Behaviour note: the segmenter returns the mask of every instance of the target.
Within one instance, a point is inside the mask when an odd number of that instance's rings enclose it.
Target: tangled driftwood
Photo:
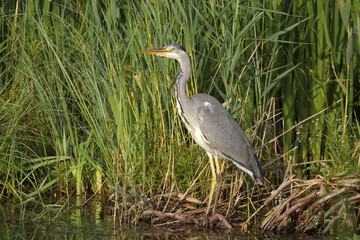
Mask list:
[[[267,206],[276,198],[281,196],[285,190],[289,191],[286,198],[282,200],[272,209],[265,215],[267,216],[262,222],[261,227],[262,231],[274,230],[281,231],[288,227],[292,223],[296,222],[296,231],[308,231],[318,229],[323,229],[320,233],[327,233],[333,226],[337,219],[344,218],[342,224],[347,224],[346,213],[341,208],[345,202],[348,204],[360,202],[360,180],[356,178],[346,180],[332,181],[327,181],[321,178],[310,180],[303,180],[295,178],[292,176],[285,181],[265,200],[264,205]],[[358,223],[358,227],[355,226],[355,221],[353,221],[354,229],[359,228],[360,224]],[[333,217],[336,212],[337,216]]]
[[[360,214],[359,206],[360,200],[360,179],[357,177],[337,179],[324,179],[319,177],[311,180],[303,180],[292,176],[288,178],[268,196],[265,188],[258,188],[257,193],[252,195],[254,201],[253,202],[257,207],[251,216],[247,218],[241,217],[241,213],[247,212],[246,195],[240,195],[245,197],[240,202],[224,195],[227,201],[223,199],[218,207],[219,213],[208,218],[209,226],[218,227],[222,227],[229,230],[234,226],[243,228],[255,224],[254,217],[258,215],[258,219],[264,217],[260,227],[262,232],[269,231],[281,231],[286,230],[303,232],[310,231],[315,231],[319,233],[326,233],[337,227],[346,227],[360,230],[359,218]],[[143,217],[148,220],[151,216],[151,221],[157,226],[169,226],[183,224],[190,224],[194,226],[201,227],[203,223],[203,218],[205,211],[204,202],[197,199],[178,192],[173,192],[157,196],[151,204],[147,204],[148,208],[143,211]],[[231,206],[235,206],[233,215],[226,215],[226,210],[230,208],[223,207],[230,205],[231,200]],[[237,218],[231,218],[231,216],[237,216]]]
[[[155,216],[159,219],[155,219],[152,221],[160,221],[164,222],[171,223],[171,222],[165,220],[170,220],[185,224],[195,224],[199,226],[202,226],[204,218],[203,219],[203,214],[198,215],[197,213],[202,213],[204,209],[200,208],[200,209],[196,208],[194,204],[202,204],[201,200],[182,194],[183,193],[171,192],[173,193],[168,193],[161,196],[170,199],[178,199],[176,204],[174,206],[170,206],[175,212],[167,212],[151,209],[146,210],[142,213],[144,217],[153,217]],[[218,223],[218,225],[227,229],[232,229],[232,227],[223,215],[217,213],[211,216],[207,219],[209,224]],[[183,212],[179,206],[185,207],[188,210]],[[170,205],[168,201],[166,201],[166,208]],[[194,205],[188,205],[187,203],[192,204]],[[189,211],[190,208],[193,211]]]
[[[183,223],[188,223],[201,225],[202,223],[202,218],[195,217],[189,216],[183,216],[179,214],[175,213],[167,213],[159,211],[153,210],[147,210],[143,212],[144,217],[145,216],[156,216],[163,219],[168,218],[175,219]],[[221,223],[223,227],[227,228],[228,229],[232,229],[232,227],[229,223],[225,218],[225,217],[220,214],[215,214],[208,218],[209,225],[217,221]]]

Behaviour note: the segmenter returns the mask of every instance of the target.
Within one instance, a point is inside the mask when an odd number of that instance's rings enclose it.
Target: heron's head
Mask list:
[[[161,48],[143,51],[140,53],[147,54],[152,54],[169,58],[172,58],[178,60],[184,55],[187,55],[185,48],[179,44],[175,43],[173,43]]]

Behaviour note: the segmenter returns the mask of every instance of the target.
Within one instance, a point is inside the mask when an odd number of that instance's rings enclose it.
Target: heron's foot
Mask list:
[[[216,214],[217,214],[216,211],[216,205],[214,204],[212,211],[212,216]],[[217,203],[217,198],[216,201]]]
[[[201,224],[200,222],[200,227],[203,229],[208,229],[209,222],[209,218],[207,214],[203,217]]]

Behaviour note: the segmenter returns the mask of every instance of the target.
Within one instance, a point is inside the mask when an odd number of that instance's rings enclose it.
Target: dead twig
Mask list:
[[[325,187],[321,184],[320,186],[319,184],[319,189],[318,191],[311,194],[296,201],[296,203],[293,203],[291,207],[288,209],[282,214],[277,218],[275,220],[275,224],[281,222],[285,219],[286,219],[293,213],[297,210],[309,204],[310,205],[313,201],[314,200],[326,192]],[[279,227],[285,227],[284,224],[282,224],[278,226],[278,231],[279,229],[280,231]]]
[[[145,210],[142,215],[146,217],[151,216],[155,216],[161,218],[159,219],[171,218],[186,224],[200,224],[201,221],[199,219],[189,216],[184,216],[176,213],[160,212],[162,211],[152,210]],[[214,223],[215,221],[219,221],[224,227],[231,230],[233,228],[232,227],[228,221],[227,221],[223,215],[219,214],[215,214],[208,218],[210,224]]]
[[[348,204],[344,204],[344,202],[349,203],[360,201],[360,194],[343,199],[342,199],[334,205],[325,213],[324,209],[327,204],[335,198],[358,191],[360,190],[359,178],[351,179],[335,179],[328,180],[321,178],[317,178],[309,180],[303,180],[294,178],[294,176],[290,176],[268,197],[263,205],[267,205],[281,194],[289,196],[287,198],[276,206],[267,214],[267,218],[262,222],[261,227],[262,231],[277,229],[279,231],[288,226],[292,222],[297,221],[297,231],[305,231],[313,229],[324,225],[319,222],[327,218],[335,212],[335,210],[341,208],[338,212],[336,217],[332,219],[323,231],[325,234],[334,225],[337,219],[339,219],[338,215],[342,214],[343,218],[348,218],[347,222],[351,222],[351,218],[346,215],[347,211],[342,208],[344,208],[352,205]],[[282,193],[291,183],[296,183],[292,193]],[[331,187],[333,190],[327,193],[325,186]],[[301,211],[301,214],[293,214],[298,211]],[[353,225],[346,224],[350,227]]]
[[[287,133],[298,126],[307,121],[319,115],[325,111],[329,109],[343,100],[344,99],[340,99],[334,103],[326,108],[305,119],[296,124],[295,124],[291,127],[271,140],[260,146],[257,148],[261,148],[275,141],[279,138]]]
[[[208,218],[209,227],[213,228],[220,227],[232,230],[233,228],[228,221],[234,213],[240,209],[250,206],[245,203],[248,198],[257,200],[251,201],[257,209],[244,221],[243,217],[232,219],[234,227],[241,226],[245,229],[250,223],[251,219],[264,211],[271,203],[275,203],[274,207],[269,209],[261,223],[262,232],[275,230],[279,231],[290,226],[294,226],[296,221],[296,231],[307,231],[319,229],[319,232],[326,232],[344,224],[350,228],[357,227],[350,224],[353,219],[357,219],[360,213],[356,208],[355,202],[360,202],[360,179],[356,176],[337,177],[328,179],[319,176],[314,179],[306,180],[299,179],[291,175],[268,196],[268,192],[265,193],[261,188],[252,188],[250,192],[238,192],[242,183],[241,179],[235,182],[241,182],[236,187],[223,185],[224,188],[231,188],[231,193],[220,195],[221,201],[218,206],[218,213]],[[184,193],[170,191],[172,192],[156,196],[162,200],[158,207],[151,208],[152,204],[144,204],[140,207],[148,209],[143,212],[143,216],[148,217],[153,216],[153,222],[156,222],[157,226],[163,225],[168,226],[174,223],[178,226],[182,224],[193,224],[193,227],[202,227],[204,210],[203,202]],[[339,215],[346,219],[345,223],[337,221]],[[226,177],[230,178],[238,175],[233,174]],[[258,208],[260,202],[264,203]],[[164,205],[169,207],[164,208]]]
[[[275,220],[288,205],[297,195],[300,190],[300,188],[298,188],[294,190],[293,194],[280,204],[274,207],[271,211],[268,216],[263,222],[260,227],[261,228],[263,232],[268,229],[273,229],[275,223],[274,219]]]
[[[284,189],[289,185],[294,182],[303,182],[303,180],[298,179],[294,179],[295,175],[290,175],[288,179],[283,182],[275,191],[273,191],[271,195],[265,200],[264,205],[267,206],[274,198],[280,194],[283,189]]]
[[[162,196],[167,197],[175,197],[181,199],[179,200],[184,200],[191,203],[198,204],[202,204],[202,201],[199,200],[190,196],[186,196],[186,194],[175,192],[171,192],[173,193],[167,193]]]
[[[338,219],[340,219],[344,216],[336,216],[334,217],[330,220],[328,225],[325,227],[321,233],[322,234],[326,234]]]
[[[342,198],[340,201],[339,201],[335,204],[331,206],[329,210],[325,213],[324,217],[325,219],[329,217],[336,209],[342,205],[344,201]],[[350,197],[344,200],[346,201],[349,203],[356,202],[356,201],[360,201],[360,194],[358,194],[352,197]]]
[[[183,223],[190,223],[194,224],[195,222],[197,225],[198,221],[198,220],[190,216],[183,216],[179,214],[175,213],[171,213],[163,212],[155,210],[145,210],[143,213],[144,216],[156,216],[160,218],[170,218],[175,219]]]

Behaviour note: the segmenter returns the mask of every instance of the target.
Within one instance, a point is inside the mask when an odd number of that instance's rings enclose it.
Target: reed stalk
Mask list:
[[[297,163],[348,156],[324,167],[316,164],[299,169],[296,174],[312,177],[318,174],[331,175],[339,169],[344,173],[357,171],[359,125],[356,113],[358,109],[360,25],[358,1],[343,0],[333,1],[211,1],[120,1],[110,0],[101,3],[97,1],[1,1],[0,6],[0,103],[0,199],[14,197],[22,202],[31,199],[41,199],[47,192],[65,196],[102,194],[115,201],[124,217],[128,212],[128,203],[141,196],[152,197],[172,189],[185,189],[192,184],[192,179],[206,183],[188,194],[204,200],[208,190],[210,175],[203,150],[192,140],[177,114],[172,83],[178,70],[177,63],[168,59],[144,58],[139,51],[166,45],[172,42],[182,43],[191,57],[192,74],[188,86],[188,94],[209,93],[223,103],[245,131],[255,148],[260,147],[262,165],[270,164],[264,175],[271,182],[276,183],[285,177],[289,162]],[[233,166],[226,163],[224,167],[230,175],[235,173]],[[249,208],[254,208],[252,200],[246,199]],[[327,108],[341,99],[337,105]],[[351,154],[343,154],[346,148]],[[311,119],[299,125],[305,119]]]

